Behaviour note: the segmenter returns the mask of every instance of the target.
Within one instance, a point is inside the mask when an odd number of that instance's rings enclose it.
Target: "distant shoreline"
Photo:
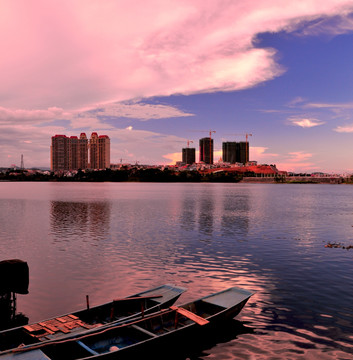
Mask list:
[[[79,171],[75,173],[55,173],[31,172],[24,170],[0,173],[0,181],[5,182],[20,182],[24,181],[41,182],[145,182],[168,183],[245,183],[264,184],[262,183],[289,184],[353,184],[353,177],[334,177],[324,176],[320,177],[316,176],[289,176],[276,174],[275,176],[256,176],[256,174],[244,174],[233,172],[218,172],[204,173],[196,171],[175,171],[167,169],[161,170],[153,168],[147,169],[112,170],[110,169],[103,170]]]

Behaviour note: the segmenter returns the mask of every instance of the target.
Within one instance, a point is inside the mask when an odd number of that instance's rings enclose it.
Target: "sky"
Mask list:
[[[84,131],[89,138],[92,132],[111,137],[111,163],[172,164],[181,160],[181,148],[189,146],[198,149],[199,139],[211,135],[214,140],[215,160],[221,159],[222,141],[245,141],[247,133],[250,146],[250,159],[262,164],[275,164],[279,170],[303,172],[353,173],[353,2],[341,0],[256,0],[250,1],[234,0],[62,0],[0,0],[0,167],[20,166],[22,154],[25,167],[50,167],[50,151],[51,137],[56,134],[78,136]]]

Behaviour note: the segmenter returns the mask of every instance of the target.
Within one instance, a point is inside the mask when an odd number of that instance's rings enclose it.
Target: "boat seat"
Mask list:
[[[97,352],[89,347],[87,345],[80,341],[77,341],[77,345],[78,344],[86,350],[92,355],[98,355],[98,352]]]
[[[131,327],[148,335],[153,337],[157,337],[159,336],[145,329],[133,324],[132,326],[131,324]]]

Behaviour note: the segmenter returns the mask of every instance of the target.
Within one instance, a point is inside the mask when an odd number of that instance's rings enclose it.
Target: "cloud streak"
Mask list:
[[[348,124],[350,125],[338,126],[333,130],[339,133],[353,133],[353,124]]]
[[[122,102],[118,103],[106,104],[93,110],[92,113],[97,116],[109,116],[123,118],[130,118],[137,119],[143,121],[154,119],[161,119],[177,117],[183,117],[194,116],[194,114],[184,112],[174,107],[168,105],[156,104],[152,104],[146,103],[136,100],[132,101]]]

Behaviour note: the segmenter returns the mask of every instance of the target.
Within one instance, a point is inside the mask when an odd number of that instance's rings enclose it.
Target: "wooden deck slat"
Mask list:
[[[209,322],[208,320],[201,317],[183,308],[182,308],[175,306],[174,306],[169,307],[173,310],[175,310],[180,314],[186,317],[200,325],[203,325],[201,326],[208,324]]]

